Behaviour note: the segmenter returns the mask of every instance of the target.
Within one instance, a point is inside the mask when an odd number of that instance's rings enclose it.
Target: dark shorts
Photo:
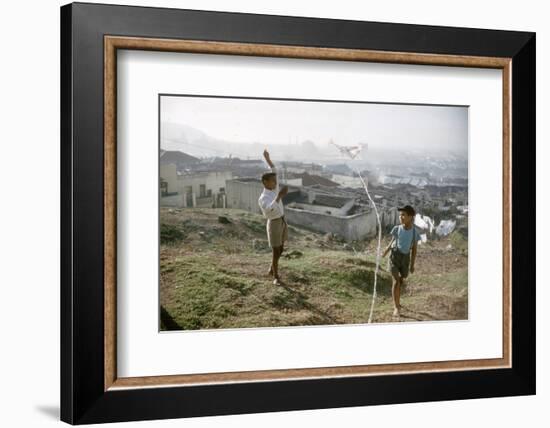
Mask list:
[[[390,267],[392,275],[395,275],[399,273],[402,278],[406,278],[409,272],[410,258],[410,253],[404,254],[396,248],[392,248],[390,258]]]

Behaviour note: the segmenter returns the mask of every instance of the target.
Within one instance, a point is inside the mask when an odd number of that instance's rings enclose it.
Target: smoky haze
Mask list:
[[[161,131],[161,148],[168,150],[180,150],[196,156],[226,156],[230,154],[237,156],[258,157],[262,148],[267,147],[280,158],[291,160],[327,158],[334,154],[334,147],[327,143],[332,139],[336,144],[345,145],[368,144],[368,151],[387,151],[422,152],[427,155],[451,153],[466,157],[468,150],[468,108],[464,106],[439,106],[320,101],[278,100],[162,95],[160,109]]]

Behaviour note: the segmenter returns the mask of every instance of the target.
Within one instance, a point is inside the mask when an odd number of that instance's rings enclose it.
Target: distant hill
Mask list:
[[[326,160],[331,151],[329,150],[323,151],[321,146],[309,140],[286,144],[275,143],[266,141],[260,142],[242,142],[219,139],[193,127],[181,123],[161,122],[161,149],[171,151],[181,151],[196,157],[211,157],[215,156],[226,157],[230,155],[244,159],[250,158],[255,159],[261,157],[264,149],[268,148],[274,160],[292,160],[309,162],[313,161]]]
[[[196,157],[208,157],[225,154],[229,142],[214,138],[201,131],[189,126],[181,124],[166,122],[161,122],[161,149],[169,151],[178,151],[186,153]]]
[[[160,164],[166,164],[187,165],[199,163],[200,159],[183,152],[179,151],[170,151],[162,150],[160,154]]]
[[[182,123],[166,122],[161,122],[161,149],[175,151],[181,151],[196,157],[226,157],[230,155],[243,159],[260,157],[263,151],[267,147],[275,161],[288,161],[317,162],[325,165],[336,164],[347,164],[350,160],[342,156],[335,148],[324,141],[296,140],[292,142],[270,141],[235,141],[214,137],[206,132]],[[413,164],[423,165],[431,159],[446,159],[445,169],[457,162],[467,162],[467,157],[457,153],[444,151],[431,153],[420,151],[405,151],[388,144],[383,147],[372,145],[357,158],[353,162],[356,168],[370,168],[374,165],[381,164],[389,164],[409,166]]]

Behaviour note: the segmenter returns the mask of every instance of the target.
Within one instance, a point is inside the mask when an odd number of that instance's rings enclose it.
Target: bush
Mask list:
[[[449,236],[452,245],[456,248],[460,250],[467,250],[468,248],[468,241],[466,237],[459,231],[458,230],[454,230]]]
[[[180,241],[184,238],[184,234],[178,226],[162,223],[161,222],[160,231],[161,244],[165,244],[174,243]]]

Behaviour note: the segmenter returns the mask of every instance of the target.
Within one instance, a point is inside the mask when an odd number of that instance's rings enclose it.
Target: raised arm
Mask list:
[[[264,149],[263,155],[266,161],[272,170],[273,169],[275,168],[275,167],[272,161],[271,162],[269,151],[268,153],[267,149]]]
[[[266,161],[270,167],[272,172],[277,173],[277,170],[275,166],[270,157],[270,153],[265,148],[263,154]],[[275,187],[275,192],[279,194],[280,190],[281,191],[279,183],[279,180],[277,180],[276,189]],[[287,189],[284,194],[278,196],[277,202],[280,198],[281,198],[286,194]]]

